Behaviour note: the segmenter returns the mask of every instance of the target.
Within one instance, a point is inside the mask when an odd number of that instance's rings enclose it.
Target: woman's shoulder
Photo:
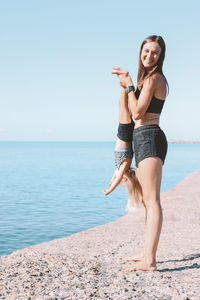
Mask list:
[[[146,79],[146,84],[150,86],[153,91],[166,90],[167,83],[165,77],[160,73],[155,73],[151,75],[151,76]]]
[[[143,83],[143,86],[149,87],[150,89],[155,90],[156,87],[160,85],[162,81],[162,77],[161,77],[162,75],[158,73],[155,73],[150,76],[146,78],[145,79]]]
[[[152,79],[154,83],[153,86],[154,84],[154,96],[159,99],[165,99],[166,97],[167,89],[166,91],[167,86],[167,82],[165,77],[161,74],[160,73],[156,73],[152,75]]]
[[[157,73],[159,72],[153,74],[148,78],[149,80],[150,81],[155,84],[159,84],[159,86],[162,82],[162,84],[166,84],[166,80],[164,76],[160,73]]]
[[[166,89],[167,86],[165,77],[161,74],[159,73],[155,73],[145,79],[144,84],[143,86],[148,90],[152,92],[153,96],[159,99],[165,99],[166,97],[167,90]]]

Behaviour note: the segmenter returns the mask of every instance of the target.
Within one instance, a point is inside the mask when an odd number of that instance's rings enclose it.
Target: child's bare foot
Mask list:
[[[139,262],[135,264],[131,265],[125,267],[124,269],[126,272],[137,271],[141,270],[142,271],[155,271],[157,270],[156,263],[150,264],[147,263],[145,259],[144,259]]]

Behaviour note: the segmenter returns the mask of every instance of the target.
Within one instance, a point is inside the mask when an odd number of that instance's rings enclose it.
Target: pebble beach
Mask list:
[[[148,299],[173,300],[200,300],[200,241],[199,237],[200,227],[200,170],[191,174],[169,191],[162,193],[161,198],[164,220],[157,255],[157,271],[153,272],[136,271],[128,272],[124,268],[131,263],[126,260],[140,251],[144,243],[144,208],[139,209],[133,214],[126,215],[116,221],[74,234],[65,238],[55,240],[16,251],[9,255],[0,257],[0,299],[58,300],[111,299],[115,300],[132,299],[144,300]]]

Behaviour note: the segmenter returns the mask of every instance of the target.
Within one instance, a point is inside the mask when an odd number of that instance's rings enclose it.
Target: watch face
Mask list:
[[[128,93],[135,90],[134,87],[135,86],[128,86]]]
[[[132,91],[136,91],[135,90],[134,86],[128,86],[128,88],[127,86],[125,90],[127,94]]]
[[[135,91],[135,90],[134,86],[131,86],[131,90],[134,91]]]

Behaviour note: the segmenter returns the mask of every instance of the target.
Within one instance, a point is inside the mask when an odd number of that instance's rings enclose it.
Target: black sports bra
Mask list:
[[[149,105],[146,111],[146,112],[155,113],[161,113],[165,100],[163,100],[159,99],[154,96],[153,96]],[[135,92],[136,97],[138,100],[140,93],[140,92],[138,88],[137,89]]]

